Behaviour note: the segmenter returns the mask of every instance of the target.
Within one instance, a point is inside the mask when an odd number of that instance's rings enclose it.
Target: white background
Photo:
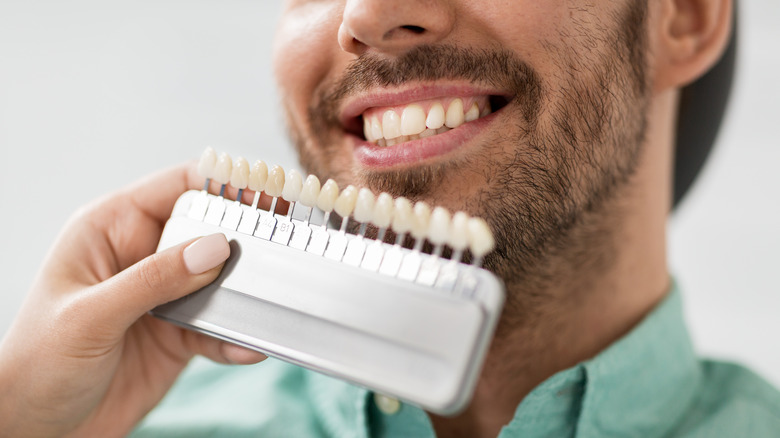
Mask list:
[[[239,0],[233,1],[72,0],[68,1],[0,0],[0,274],[0,335],[8,328],[47,250],[64,221],[79,205],[162,167],[197,157],[206,144],[252,159],[259,158],[288,167],[296,165],[284,135],[281,112],[271,76],[270,47],[279,7],[276,2]],[[780,146],[776,132],[780,121],[780,86],[777,79],[780,68],[780,2],[773,0],[741,0],[741,42],[737,86],[717,148],[698,183],[671,221],[671,268],[684,292],[687,316],[697,348],[704,354],[743,361],[780,386],[780,278],[776,275],[780,259],[780,171]]]

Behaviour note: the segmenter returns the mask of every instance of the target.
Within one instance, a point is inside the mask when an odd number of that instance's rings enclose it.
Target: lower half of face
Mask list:
[[[633,173],[643,140],[648,86],[644,73],[645,55],[644,28],[646,3],[630,1],[620,13],[602,19],[601,26],[581,27],[579,35],[541,42],[539,52],[545,55],[542,69],[514,48],[491,45],[487,48],[446,44],[418,46],[394,58],[367,53],[354,59],[341,71],[320,83],[312,94],[289,102],[306,102],[306,107],[293,105],[287,107],[292,135],[305,167],[322,178],[333,178],[341,185],[352,184],[408,197],[485,218],[496,233],[497,248],[486,260],[486,266],[501,276],[511,290],[540,291],[555,274],[551,260],[562,254],[572,263],[582,263],[577,258],[594,257],[589,248],[604,247],[600,234],[610,226],[601,219],[593,219]],[[354,95],[375,90],[399,90],[409,101],[369,107],[354,104],[356,111],[342,110]],[[449,119],[451,106],[457,98],[465,104],[453,118],[454,128],[427,128],[430,117]],[[406,132],[396,132],[390,109],[400,118],[411,112]],[[286,95],[295,96],[294,85],[280,80]],[[452,90],[450,96],[433,96],[428,90]],[[464,95],[458,95],[462,82],[473,85]],[[523,295],[516,293],[516,304],[523,307]]]

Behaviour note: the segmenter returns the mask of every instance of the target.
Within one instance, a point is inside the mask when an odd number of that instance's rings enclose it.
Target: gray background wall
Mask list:
[[[68,1],[0,0],[0,274],[0,335],[8,328],[47,250],[64,221],[79,205],[162,167],[197,157],[207,143],[250,159],[260,158],[287,166],[296,165],[283,133],[281,113],[270,72],[270,43],[280,4],[266,1],[146,0],[74,0]],[[775,0],[742,0],[741,56],[735,98],[717,149],[693,192],[670,221],[671,267],[684,292],[687,316],[697,348],[704,354],[746,362],[780,386],[780,280],[776,274],[780,259],[780,171],[780,147],[777,134],[780,94],[777,75],[780,70],[780,3]]]

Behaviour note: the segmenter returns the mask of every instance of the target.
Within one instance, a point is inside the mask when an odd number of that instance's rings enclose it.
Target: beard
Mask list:
[[[460,195],[446,207],[484,218],[493,229],[497,248],[484,259],[484,266],[504,280],[508,293],[502,325],[507,326],[508,319],[530,322],[552,298],[548,292],[567,274],[608,267],[614,257],[614,231],[619,221],[619,198],[637,167],[645,135],[650,88],[646,76],[646,2],[630,2],[622,13],[610,18],[597,32],[582,27],[580,36],[590,44],[576,47],[560,47],[549,41],[544,45],[558,70],[545,78],[516,54],[503,50],[477,50],[444,45],[416,47],[394,59],[368,54],[360,55],[339,78],[319,93],[308,111],[309,130],[292,125],[291,134],[305,168],[316,175],[335,179],[340,184],[354,184],[441,206],[442,194],[457,190]],[[491,141],[442,164],[421,164],[397,170],[354,170],[342,144],[344,132],[336,117],[337,109],[344,98],[371,87],[401,85],[411,81],[449,80],[462,80],[511,92],[513,97],[500,108],[510,124],[491,134]]]

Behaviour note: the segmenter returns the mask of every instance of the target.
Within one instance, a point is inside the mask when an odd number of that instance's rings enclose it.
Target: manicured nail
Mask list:
[[[199,274],[207,271],[217,266],[226,260],[230,254],[230,248],[228,242],[223,234],[214,234],[200,238],[185,248],[183,252],[183,256],[184,262],[188,270],[193,274]]]

